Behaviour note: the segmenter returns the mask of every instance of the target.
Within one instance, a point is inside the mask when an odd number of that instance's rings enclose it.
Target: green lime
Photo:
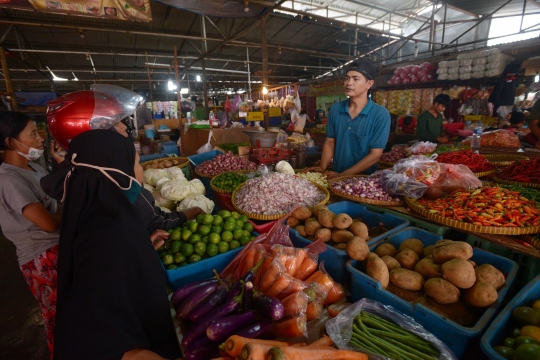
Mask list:
[[[221,241],[221,237],[220,234],[212,232],[212,233],[209,234],[208,238],[208,242],[211,244],[217,244]]]
[[[223,221],[227,222],[231,222],[235,223],[236,219],[233,217],[231,216],[223,219],[225,220]]]
[[[188,259],[188,262],[191,263],[197,262],[201,260],[201,256],[196,254],[191,255]]]
[[[176,227],[172,230],[182,230],[182,227],[178,226],[179,227]]]
[[[207,245],[206,250],[206,254],[211,257],[215,256],[219,251],[217,244],[211,243]]]
[[[209,234],[211,230],[210,226],[206,225],[200,225],[197,232],[203,236],[207,235]]]
[[[172,229],[167,230],[168,233],[170,234],[175,230]]]
[[[229,231],[224,231],[221,235],[221,240],[223,240],[225,242],[231,242],[229,241],[233,240],[233,233]]]
[[[193,221],[192,221],[188,223],[188,227],[187,228],[192,232],[196,232],[199,225],[197,222]]]
[[[211,232],[214,233],[221,234],[223,230],[222,226],[211,226]]]
[[[161,248],[157,250],[157,252],[160,258],[161,258],[168,253],[164,250],[163,251],[163,247],[161,247]]]
[[[195,244],[197,242],[201,241],[201,236],[198,234],[193,234],[189,237],[188,242],[191,244]]]
[[[244,236],[243,231],[244,230],[235,229],[233,233],[233,237],[235,240],[239,240]]]
[[[189,243],[184,243],[182,246],[181,253],[186,257],[188,257],[193,254],[194,248],[193,250],[193,245]]]
[[[185,261],[183,262],[177,266],[181,267],[184,266],[188,264],[187,261]]]
[[[249,237],[242,237],[240,241],[240,244],[243,246],[247,244],[253,240]]]
[[[239,219],[245,223],[248,222],[248,217],[245,215],[241,215]]]
[[[510,337],[506,337],[504,341],[503,346],[514,349],[515,347],[515,339]]]
[[[185,261],[186,259],[186,257],[181,253],[179,252],[174,255],[174,262],[175,264],[179,264]]]
[[[171,242],[170,241],[166,241],[162,247],[161,246],[161,250],[165,252],[170,249]]]
[[[235,220],[238,220],[239,219],[241,215],[237,212],[232,212],[231,215]]]
[[[171,266],[170,264],[167,268],[167,270],[173,270],[178,268],[178,266],[173,264]]]
[[[220,215],[216,215],[213,217],[213,221],[212,224],[218,226],[216,225],[221,225],[223,223],[223,219]]]
[[[243,237],[247,237],[251,238],[251,233],[249,231],[245,230],[243,230]]]
[[[208,243],[209,237],[210,236],[205,236],[201,238],[201,241],[205,243],[205,244]]]
[[[252,224],[248,222],[245,222],[243,228],[243,230],[245,230],[249,232],[249,233],[253,232],[253,228],[254,229]]]
[[[219,214],[223,219],[227,218],[231,216],[231,213],[229,211],[225,210],[220,210],[222,211],[218,212],[218,216]]]
[[[192,231],[188,229],[184,229],[182,232],[182,236],[181,236],[184,241],[188,241],[188,240],[192,234]]]
[[[233,231],[235,229],[236,225],[234,222],[231,222],[227,221],[223,226],[223,230],[228,231]]]
[[[203,216],[202,224],[209,225],[211,225],[212,224],[214,219],[212,215],[211,214],[207,214]]]
[[[222,241],[217,244],[217,245],[219,253],[223,253],[229,250],[229,244],[226,242]]]
[[[236,240],[232,240],[229,244],[229,246],[231,250],[240,247],[240,242]]]
[[[205,215],[200,214],[202,215],[198,215],[196,218],[196,222],[199,224],[201,224],[203,222],[204,216]]]
[[[521,332],[520,328],[516,328],[518,327],[514,328],[513,328],[511,337],[516,338],[520,336]]]
[[[179,252],[182,245],[182,242],[178,241],[173,241],[170,246],[170,249],[172,253],[177,253]]]
[[[515,339],[514,344],[515,342],[515,348],[523,344],[539,344],[539,343],[536,339],[526,336],[519,336]]]
[[[241,220],[236,220],[236,225],[240,228],[242,229],[244,225],[244,222]]]
[[[194,244],[194,252],[199,255],[201,255],[205,254],[206,250],[206,244],[201,241],[200,241]]]
[[[165,266],[173,264],[174,260],[173,256],[168,254],[167,254],[163,256],[162,261]]]

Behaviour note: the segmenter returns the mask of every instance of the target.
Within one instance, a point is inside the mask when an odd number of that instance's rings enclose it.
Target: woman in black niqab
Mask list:
[[[120,359],[142,349],[149,354],[148,350],[168,359],[180,357],[180,352],[174,329],[166,289],[165,274],[145,228],[127,195],[137,189],[138,184],[134,181],[135,150],[132,142],[117,133],[105,130],[96,130],[83,133],[74,138],[70,144],[68,156],[74,165],[66,186],[66,199],[63,211],[59,249],[57,313],[55,332],[55,360],[70,359]],[[110,170],[106,172],[114,182],[98,169],[85,166],[83,164],[120,170],[124,175]]]

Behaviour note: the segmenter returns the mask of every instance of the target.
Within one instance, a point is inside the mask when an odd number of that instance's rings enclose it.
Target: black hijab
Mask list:
[[[79,166],[75,167],[68,181],[61,230],[59,250],[57,310],[55,332],[55,359],[121,359],[124,353],[136,348],[143,348],[153,351],[166,358],[176,358],[180,355],[166,292],[166,277],[146,231],[145,224],[141,223],[133,206],[120,188],[97,169]],[[105,130],[95,130],[83,133],[73,139],[70,145],[68,159],[78,163],[117,169],[134,178],[135,151],[133,144],[120,134]],[[130,179],[126,176],[110,171],[106,172],[123,187],[128,187]]]

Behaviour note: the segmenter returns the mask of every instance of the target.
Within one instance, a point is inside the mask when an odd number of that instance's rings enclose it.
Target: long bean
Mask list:
[[[430,356],[423,353],[406,345],[405,344],[392,339],[387,339],[387,341],[398,346],[411,353],[426,360],[433,360],[433,356]]]
[[[365,344],[367,350],[371,351],[371,352],[389,357],[391,356],[385,351],[374,344],[368,339],[357,334],[353,333],[353,339],[350,340],[356,339],[355,340],[361,342],[359,343]]]
[[[391,352],[397,355],[394,356],[398,356],[403,355],[403,350],[400,348],[392,344],[381,338],[376,337],[367,332],[364,336],[368,337],[371,342],[378,346],[383,348],[387,352]],[[357,327],[357,331],[359,330]],[[353,327],[354,329],[354,324]]]
[[[423,343],[426,343],[423,339],[415,337],[413,334],[405,332],[406,331],[396,331],[393,329],[386,328],[384,325],[380,325],[380,324],[370,319],[362,319],[362,321],[368,325],[373,325],[371,326],[376,327],[381,331],[387,333],[393,333],[397,335],[399,334],[403,337],[410,339],[414,341],[419,341]]]
[[[423,341],[426,341],[411,333],[405,330],[393,323],[381,318],[365,312],[360,312],[361,316],[369,319],[386,327],[391,330],[395,332],[402,333],[402,334],[410,336],[415,337]]]

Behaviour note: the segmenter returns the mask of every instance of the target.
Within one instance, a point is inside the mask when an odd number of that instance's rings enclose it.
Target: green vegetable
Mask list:
[[[498,184],[498,186],[499,186],[506,189],[514,191],[519,191],[521,196],[525,197],[527,199],[536,201],[535,202],[536,206],[540,208],[540,190],[514,185]]]
[[[234,154],[237,155],[238,153],[238,147],[243,146],[252,146],[250,145],[252,144],[244,142],[246,143],[234,143],[220,144],[219,147],[225,151],[230,151]]]
[[[527,325],[531,325],[540,326],[540,312],[532,308],[528,307],[516,307],[512,313],[512,317],[516,322],[522,326]]]
[[[451,152],[456,151],[467,150],[471,148],[468,146],[459,146],[455,147],[447,146],[437,146],[437,147],[434,152],[434,153],[439,154],[447,152]]]
[[[506,359],[511,360],[513,360],[514,356],[514,349],[508,347],[500,346],[495,346],[494,349],[497,353]]]
[[[212,180],[212,184],[219,189],[232,192],[241,184],[247,180],[248,178],[244,175],[233,172],[229,172],[218,175]]]

